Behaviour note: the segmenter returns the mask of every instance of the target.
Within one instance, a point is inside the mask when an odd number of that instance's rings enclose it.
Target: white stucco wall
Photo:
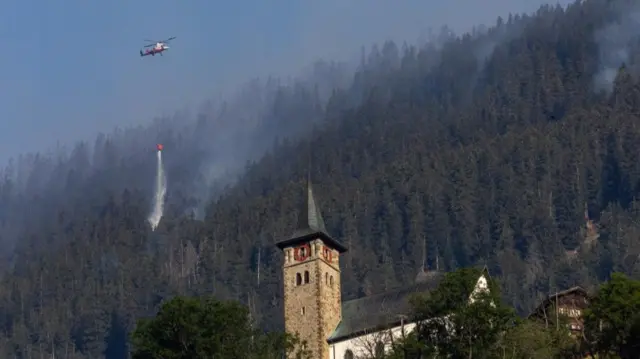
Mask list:
[[[365,357],[370,358],[374,353],[376,341],[381,341],[385,346],[385,351],[389,351],[391,348],[394,340],[400,340],[402,337],[402,325],[400,325],[380,332],[366,334],[362,336],[331,344],[330,347],[330,359],[344,359],[347,350],[351,350],[355,358]],[[415,323],[404,323],[404,332],[406,336],[415,329],[416,325]]]
[[[488,281],[487,279],[483,274],[477,281],[473,291],[472,292],[469,299],[470,303],[474,302],[477,295],[484,292],[488,291]]]
[[[402,339],[402,325],[401,325],[382,331],[368,334],[342,341],[330,344],[330,359],[345,359],[345,354],[348,349],[352,351],[355,359],[362,358],[369,358],[373,356],[375,348],[375,343],[380,340],[385,346],[385,351],[389,351],[392,347],[392,342]],[[488,280],[483,274],[478,280],[469,298],[470,303],[475,302],[475,297],[480,293],[488,290]],[[407,335],[413,331],[416,327],[416,323],[404,323],[404,334]]]

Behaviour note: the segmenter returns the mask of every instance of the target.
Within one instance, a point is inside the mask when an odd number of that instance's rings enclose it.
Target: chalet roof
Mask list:
[[[323,218],[315,199],[310,181],[308,181],[306,195],[304,198],[303,205],[298,214],[298,219],[296,228],[293,234],[288,238],[277,243],[276,246],[281,249],[305,242],[314,238],[321,238],[329,246],[337,250],[341,253],[346,252],[347,248],[339,242],[331,237],[327,232]]]
[[[550,304],[558,298],[568,295],[575,294],[581,295],[589,299],[589,294],[586,289],[579,286],[575,286],[570,288],[557,292],[545,298],[541,304],[537,306],[531,314],[529,314],[529,317],[543,313],[543,308],[547,308]]]
[[[426,293],[436,288],[444,276],[444,272],[429,272],[429,275],[420,275],[420,280],[409,286],[397,290],[364,297],[344,302],[342,305],[342,320],[328,339],[329,343],[345,340],[365,333],[368,331],[376,331],[395,326],[400,324],[402,315],[406,317],[405,321],[410,322],[411,306],[409,302],[410,295],[414,293]]]

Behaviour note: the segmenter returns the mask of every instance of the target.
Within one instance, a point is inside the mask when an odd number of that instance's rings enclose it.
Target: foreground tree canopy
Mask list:
[[[247,308],[236,302],[223,302],[210,297],[204,298],[175,297],[162,305],[156,317],[148,319],[140,319],[136,328],[132,335],[133,348],[132,359],[182,359],[205,358],[238,359],[281,359],[284,353],[295,359],[311,359],[308,352],[303,349],[303,343],[296,338],[287,334],[265,333],[253,328]]]
[[[499,285],[492,279],[488,280],[490,292],[478,293],[469,301],[471,290],[482,271],[472,268],[466,268],[449,273],[433,292],[413,297],[413,320],[418,324],[415,330],[403,337],[391,341],[389,350],[383,355],[367,348],[367,343],[356,342],[364,347],[359,359],[415,359],[438,358],[461,359],[580,359],[594,355],[599,358],[616,359],[631,359],[640,356],[640,337],[638,331],[640,324],[640,282],[617,272],[591,296],[589,309],[583,314],[586,326],[584,335],[571,337],[567,318],[561,313],[551,314],[547,320],[518,317],[513,309],[501,301]],[[313,359],[298,338],[287,334],[266,333],[252,328],[248,309],[236,302],[220,301],[210,297],[204,298],[176,297],[164,303],[155,317],[139,320],[136,328],[132,335],[132,359],[184,359],[188,358],[253,359],[281,359],[284,353],[295,359]]]
[[[614,273],[610,281],[604,283],[590,299],[589,309],[584,313],[585,331],[584,336],[571,336],[567,325],[568,319],[562,314],[552,315],[545,321],[533,318],[523,319],[501,301],[498,293],[499,287],[495,282],[490,285],[492,292],[477,296],[475,301],[470,303],[465,299],[469,297],[469,279],[477,277],[478,271],[474,269],[463,269],[448,274],[436,290],[427,295],[414,298],[414,316],[418,323],[416,330],[406,337],[394,343],[391,352],[384,357],[390,359],[449,358],[454,359],[469,359],[473,358],[492,359],[504,358],[519,359],[577,359],[595,355],[599,358],[620,359],[638,358],[640,354],[640,338],[638,330],[640,323],[638,312],[640,301],[640,281],[631,279],[620,273]]]
[[[620,273],[614,273],[610,281],[603,285],[593,299],[589,308],[585,313],[586,337],[588,348],[602,355],[613,353],[624,359],[640,358],[640,281],[633,280]]]

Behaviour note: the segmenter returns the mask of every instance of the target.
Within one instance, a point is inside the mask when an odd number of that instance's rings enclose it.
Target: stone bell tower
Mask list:
[[[284,252],[284,306],[285,330],[291,334],[297,334],[307,342],[307,349],[311,351],[313,358],[329,359],[329,347],[326,341],[341,320],[341,286],[339,262],[339,255],[347,251],[346,247],[334,239],[327,233],[322,216],[316,204],[310,181],[308,182],[303,207],[298,216],[297,227],[292,236],[275,244]]]

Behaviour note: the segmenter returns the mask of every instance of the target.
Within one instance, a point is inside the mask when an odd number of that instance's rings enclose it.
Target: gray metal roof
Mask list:
[[[424,275],[421,275],[420,280],[416,283],[400,289],[375,295],[363,297],[348,301],[342,303],[342,320],[328,339],[329,343],[345,340],[365,333],[369,331],[375,331],[394,326],[400,324],[402,315],[410,320],[412,309],[409,301],[411,294],[418,293],[427,293],[436,288],[444,276],[444,272],[428,272]]]

